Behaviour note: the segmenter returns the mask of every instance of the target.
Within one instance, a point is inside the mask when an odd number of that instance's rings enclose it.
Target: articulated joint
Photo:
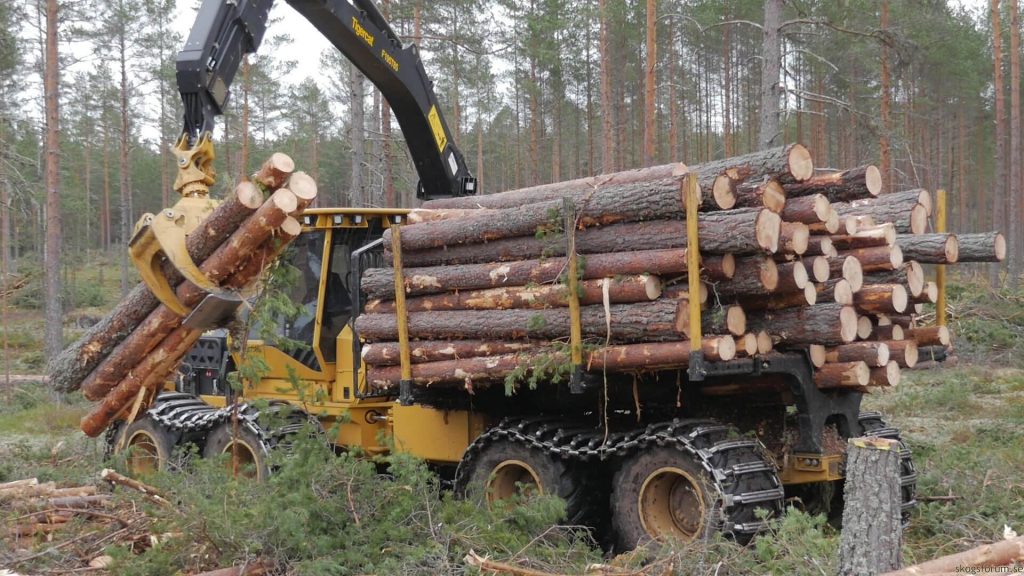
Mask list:
[[[213,166],[215,155],[211,132],[205,132],[196,139],[195,145],[190,145],[188,133],[182,135],[172,150],[177,159],[178,172],[173,188],[184,197],[207,197],[209,193],[209,188],[214,184],[216,175]]]

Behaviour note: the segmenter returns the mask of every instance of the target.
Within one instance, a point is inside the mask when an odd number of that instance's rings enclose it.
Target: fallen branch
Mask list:
[[[109,469],[104,469],[100,475],[102,479],[113,484],[124,486],[141,493],[150,501],[165,507],[173,508],[173,505],[154,488],[141,482],[120,474],[113,470]]]
[[[987,544],[962,552],[941,557],[895,571],[885,573],[881,576],[911,576],[944,573],[951,573],[966,568],[1006,566],[1024,560],[1024,536],[989,544]]]

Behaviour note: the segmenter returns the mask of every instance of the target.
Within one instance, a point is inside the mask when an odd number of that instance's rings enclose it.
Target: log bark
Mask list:
[[[950,333],[947,326],[932,326],[928,327],[905,329],[906,338],[913,339],[917,343],[919,347],[928,346],[949,346],[950,342]]]
[[[750,330],[764,330],[787,344],[794,345],[816,344],[835,345],[852,342],[857,337],[857,315],[853,307],[831,304],[817,304],[812,306],[754,313],[748,314],[747,323]]]
[[[942,233],[935,234],[901,235],[896,236],[896,243],[901,249],[905,258],[909,260],[915,260],[922,263],[941,264],[950,264],[958,262],[959,246],[956,235]]]
[[[79,389],[83,379],[99,365],[160,303],[144,284],[139,284],[99,322],[87,330],[85,334],[54,358],[48,367],[51,385],[58,391],[69,392]],[[186,239],[186,247],[194,262],[203,263],[263,202],[259,190],[251,182],[241,182],[233,193],[216,207],[213,211]],[[184,280],[174,267],[166,264],[163,271],[172,286],[176,286]]]
[[[918,362],[919,356],[919,348],[915,340],[912,339],[908,340],[894,340],[887,342],[890,352],[891,360],[896,362],[901,368],[914,368]]]
[[[907,309],[908,297],[906,289],[900,284],[877,284],[875,285],[867,285],[853,295],[854,304],[858,311],[867,314],[901,314]]]
[[[880,246],[891,246],[895,244],[897,235],[895,230],[895,226],[890,223],[883,223],[858,229],[853,235],[835,235],[831,237],[832,243],[838,250],[844,250]]]
[[[543,343],[527,341],[465,340],[455,340],[453,341],[415,341],[410,343],[410,359],[414,363],[434,362],[478,357],[514,354],[531,351],[543,346]],[[379,366],[399,365],[400,361],[400,350],[398,342],[380,342],[367,344],[362,348],[361,355],[363,362],[370,365]]]
[[[294,160],[288,155],[281,153],[273,153],[263,164],[259,170],[253,175],[252,180],[258,183],[268,190],[272,191],[285,185],[288,179],[294,171],[295,167]]]
[[[898,441],[878,438],[859,438],[850,440],[847,450],[847,468],[844,492],[843,529],[841,533],[839,556],[839,576],[861,576],[865,574],[876,574],[898,568],[900,564],[900,545],[902,534],[900,472],[900,451]]]
[[[256,250],[252,254],[243,264],[239,266],[238,271],[230,278],[224,282],[223,287],[241,291],[260,279],[262,274],[280,255],[292,240],[298,237],[301,232],[301,225],[294,217],[288,216],[274,232],[274,237]]]
[[[826,282],[818,285],[818,298],[824,303],[832,302],[843,305],[853,305],[853,291],[850,284],[845,278],[830,279]]]
[[[864,362],[870,367],[883,367],[887,365],[890,359],[890,349],[886,342],[855,342],[826,349],[825,360],[830,363],[853,362]]]
[[[806,224],[817,224],[827,222],[831,214],[831,204],[825,196],[820,194],[786,199],[785,205],[780,214],[784,221],[799,222]]]
[[[747,181],[737,184],[734,191],[736,207],[765,208],[776,213],[781,213],[786,205],[787,199],[782,186],[774,178],[766,181]]]
[[[877,340],[886,341],[901,341],[905,339],[904,329],[900,325],[894,324],[882,325],[880,316],[879,322],[874,325],[871,336]]]
[[[515,286],[430,295],[406,299],[406,308],[410,312],[449,310],[478,310],[523,308],[536,309],[568,306],[569,290],[566,284],[546,284],[538,286]],[[602,304],[606,285],[610,303],[633,303],[655,300],[662,294],[661,280],[655,276],[642,274],[636,275],[583,281],[579,283],[580,289],[578,296],[581,305]],[[365,307],[365,313],[395,313],[394,301],[372,300]]]
[[[838,255],[837,251],[829,236],[823,235],[811,235],[809,238],[807,251],[802,255],[807,256],[819,256],[834,257]]]
[[[514,262],[406,268],[404,274],[407,296],[417,296],[440,293],[452,290],[468,290],[532,284],[543,284],[558,281],[566,268],[566,258],[558,257]],[[666,275],[686,273],[686,249],[673,249],[597,254],[581,257],[583,279],[596,279],[621,275],[645,274]],[[394,278],[391,268],[368,269],[362,278],[361,287],[369,298],[390,299],[394,298]],[[702,277],[709,280],[723,280],[732,277],[734,262],[731,256],[708,256],[702,259]]]
[[[916,304],[924,304],[928,303],[932,304],[936,303],[938,296],[938,285],[933,281],[927,281],[919,295],[910,298],[910,302]]]
[[[870,369],[870,374],[867,386],[872,387],[893,387],[899,384],[901,377],[901,369],[896,361],[891,361],[882,367],[875,367]]]
[[[866,386],[870,378],[870,370],[867,364],[861,360],[852,362],[828,363],[815,371],[814,378],[816,386],[820,389],[838,389],[852,387]]]
[[[237,231],[200,265],[199,269],[215,284],[220,284],[246,261],[246,256],[259,249],[271,236],[275,228],[283,223],[297,203],[294,194],[287,189],[279,189],[249,218],[240,225]],[[183,318],[161,304],[82,381],[81,387],[86,398],[92,400],[100,399],[138,365],[140,360],[158,345],[165,336],[180,325]],[[188,309],[198,305],[206,293],[190,282],[181,282],[176,291],[179,299]]]
[[[1005,237],[1001,233],[995,232],[967,234],[958,234],[958,262],[1001,262],[1006,258],[1007,248]]]
[[[844,250],[839,252],[840,257],[855,257],[860,263],[862,272],[867,273],[882,271],[890,271],[897,270],[903,263],[903,254],[899,246],[878,246],[880,247],[863,248],[848,250]]]
[[[840,201],[847,202],[859,199],[878,196],[882,187],[882,179],[879,169],[871,164],[843,171],[821,174],[816,174],[803,182],[787,184],[784,189],[788,197],[798,197],[813,194],[823,194],[831,201]]]
[[[1024,535],[1016,538],[979,546],[963,552],[952,554],[931,560],[895,571],[887,572],[880,576],[912,576],[928,574],[935,575],[939,574],[963,572],[969,568],[1009,566],[1015,562],[1024,561]]]
[[[829,213],[828,218],[823,222],[808,224],[811,234],[834,234],[838,232],[840,228],[841,222],[839,214],[834,207],[831,207]]]
[[[799,144],[789,144],[720,160],[711,161],[691,166],[690,171],[701,175],[710,174],[719,175],[723,174],[736,181],[759,180],[766,177],[775,179],[781,183],[786,183],[805,180],[813,175],[813,162],[807,149]]]
[[[804,224],[797,222],[786,222],[784,221],[780,223],[779,253],[788,254],[803,255],[807,253],[810,242],[810,237],[809,228]]]
[[[908,290],[909,295],[913,297],[919,296],[924,288],[924,270],[918,262],[911,260],[906,262],[898,270],[888,270],[872,272],[865,279],[868,283],[877,284],[891,284],[896,283],[904,285]]]
[[[839,256],[828,259],[831,278],[841,278],[845,279],[849,282],[851,289],[854,293],[858,291],[862,288],[864,282],[863,269],[861,262],[856,256],[840,254]]]
[[[823,283],[828,281],[831,276],[831,270],[828,258],[823,256],[814,256],[816,257],[804,260],[806,266],[807,264],[810,277],[816,282]]]
[[[777,269],[778,281],[774,291],[781,292],[792,292],[801,291],[809,284],[809,275],[807,269],[802,261],[789,262],[777,264]]]
[[[776,251],[781,245],[782,226],[776,215],[764,210],[745,209],[701,214],[698,220],[701,254],[751,254]],[[516,261],[544,257],[565,256],[566,242],[562,234],[539,238],[534,235],[500,239],[488,242],[456,245],[424,250],[403,250],[403,263],[410,267]],[[641,222],[615,224],[576,231],[575,240],[577,252],[581,254],[592,254],[685,248],[687,241],[685,222],[680,220],[652,220]],[[390,250],[385,250],[385,257],[390,259]]]
[[[589,191],[609,187],[663,180],[667,178],[683,176],[689,172],[684,164],[676,163],[600,175],[562,182],[558,182],[482,196],[470,196],[432,200],[423,203],[422,207],[430,209],[467,209],[478,208],[501,209],[517,208],[524,205],[559,199],[574,192]]]
[[[730,280],[719,282],[715,289],[716,293],[723,296],[731,297],[753,295],[766,295],[775,291],[779,284],[779,267],[771,258],[764,256],[751,256],[736,259],[734,275]]]
[[[917,202],[916,197],[900,196],[904,193],[882,194],[879,197],[867,200],[860,200],[850,203],[833,203],[832,207],[837,211],[840,217],[861,216],[869,216],[876,222],[892,222],[898,233],[922,234],[927,231],[928,217],[928,212],[926,208]],[[899,197],[894,200],[887,197]]]
[[[741,307],[746,311],[780,310],[786,308],[813,306],[818,301],[818,295],[814,285],[809,283],[802,289],[789,292],[782,292],[766,295],[740,296],[736,298]]]
[[[493,215],[496,211],[488,209],[470,208],[465,209],[412,209],[406,216],[407,224],[421,224],[429,222],[435,222],[443,220],[459,219],[471,216],[476,216],[489,214]]]

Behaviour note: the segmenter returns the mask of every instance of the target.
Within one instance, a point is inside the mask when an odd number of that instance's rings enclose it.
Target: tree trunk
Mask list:
[[[835,303],[845,305],[853,305],[853,291],[849,281],[843,278],[829,279],[828,281],[818,285],[816,290],[819,298],[823,303]]]
[[[858,312],[870,314],[901,314],[907,309],[908,297],[906,289],[900,284],[881,284],[879,285],[867,285],[853,295],[855,306]]]
[[[363,176],[363,166],[365,162],[365,112],[364,108],[365,88],[364,76],[354,64],[350,64],[350,85],[349,89],[350,103],[350,118],[349,133],[351,150],[350,183],[349,202],[350,206],[368,206],[365,191],[366,186]]]
[[[924,234],[927,230],[928,212],[926,207],[918,203],[916,199],[897,202],[892,202],[884,200],[880,202],[875,201],[896,194],[889,194],[873,199],[856,201],[850,204],[844,203],[833,203],[832,206],[841,217],[858,216],[869,216],[876,222],[892,222],[899,234]]]
[[[904,330],[906,338],[912,339],[920,346],[948,346],[950,343],[950,335],[948,327],[944,326],[932,326],[930,327],[916,328]]]
[[[884,342],[855,342],[826,349],[825,361],[831,363],[854,362],[864,362],[870,367],[883,367],[888,364],[890,357],[890,347]]]
[[[907,340],[894,340],[888,342],[891,360],[896,362],[900,367],[907,368],[913,368],[917,363],[919,355],[919,350],[917,342],[912,339]]]
[[[856,256],[848,255],[839,255],[839,256],[828,259],[830,270],[830,276],[836,278],[842,278],[848,281],[853,292],[859,291],[863,285],[864,278],[863,273],[863,267],[860,261]]]
[[[1009,0],[1010,24],[1010,90],[1011,94],[1010,115],[1010,141],[1009,164],[1010,168],[1007,204],[1007,231],[1012,248],[1008,270],[1008,281],[1011,288],[1017,288],[1024,260],[1020,252],[1024,249],[1021,237],[1022,232],[1021,199],[1024,194],[1024,184],[1021,166],[1024,161],[1021,154],[1021,115],[1020,34],[1018,0]]]
[[[950,264],[958,262],[959,247],[957,235],[943,233],[908,235],[898,235],[895,242],[903,252],[904,259],[917,261],[921,263],[940,264]]]
[[[294,171],[295,167],[295,163],[291,157],[282,153],[273,153],[263,164],[257,172],[253,175],[252,179],[270,192],[286,185],[287,181]]]
[[[569,292],[566,284],[547,284],[538,286],[514,286],[477,290],[468,290],[406,299],[406,307],[409,312],[452,310],[488,310],[526,308],[537,309],[569,306]],[[601,304],[604,300],[605,285],[607,285],[609,303],[632,303],[656,300],[661,294],[661,281],[657,277],[643,274],[632,276],[624,276],[581,281],[579,285],[579,303],[585,305]],[[395,313],[394,301],[373,300],[366,304],[365,313]]]
[[[853,235],[835,235],[831,236],[832,245],[839,250],[843,250],[882,246],[893,246],[896,242],[897,236],[895,228],[891,223],[886,223],[859,228]],[[907,235],[907,239],[919,237]]]
[[[792,345],[820,344],[827,345],[837,345],[851,342],[856,339],[857,315],[853,307],[829,303],[799,308],[792,308],[748,314],[748,326],[751,331],[765,330],[771,335],[779,337],[784,343]]]
[[[1007,185],[1007,164],[1014,159],[1007,159],[1006,142],[1006,130],[1007,122],[1005,108],[1005,94],[1003,78],[1003,67],[1001,13],[998,0],[990,0],[994,77],[995,123],[995,143],[996,161],[995,180],[992,186],[991,195],[993,199],[991,228],[998,230],[1007,230],[1010,217],[997,203],[999,199],[1004,199],[1009,192]],[[990,283],[994,287],[998,284],[999,266],[992,266],[990,270]]]
[[[908,294],[913,297],[919,296],[924,288],[924,270],[918,262],[911,260],[902,265],[899,269],[890,271],[879,271],[871,273],[866,277],[866,281],[872,284],[900,284],[904,286],[908,289]]]
[[[891,87],[889,42],[886,38],[881,41],[881,89],[880,104],[881,128],[879,148],[880,156],[880,170],[883,181],[883,189],[888,192],[893,191],[893,174],[891,162],[891,144],[890,140],[892,132],[891,111]],[[889,0],[881,0],[881,11],[880,26],[885,34],[889,25]]]
[[[813,160],[805,147],[799,144],[790,144],[760,150],[739,156],[706,162],[690,166],[690,172],[705,176],[725,176],[735,181],[755,181],[767,178],[774,179],[783,184],[805,180],[814,174]]]
[[[814,194],[801,197],[787,198],[780,214],[784,221],[797,222],[807,224],[815,224],[828,221],[831,211],[831,203],[824,195]]]
[[[410,359],[412,363],[423,363],[491,356],[500,356],[530,351],[545,345],[543,343],[527,341],[465,340],[455,340],[453,341],[415,341],[410,343]],[[374,366],[391,366],[400,364],[400,346],[398,342],[378,342],[364,345],[360,354],[364,363]]]
[[[986,233],[964,234],[957,234],[958,244],[958,262],[962,263],[971,262],[1001,262],[1005,259],[1007,252],[1007,246],[1005,238],[1001,233],[994,232]]]
[[[843,528],[841,534],[839,557],[839,576],[860,576],[866,574],[877,574],[898,568],[901,562],[900,547],[902,534],[900,472],[900,450],[899,441],[879,438],[854,438],[848,442],[846,476],[844,488]]]
[[[733,193],[736,199],[735,206],[742,207],[766,208],[776,213],[781,213],[786,203],[786,195],[781,185],[774,178],[766,181],[743,182],[737,185]]]
[[[776,290],[780,284],[780,275],[779,266],[771,258],[764,256],[752,256],[737,259],[735,272],[731,280],[719,283],[716,287],[716,293],[723,296],[758,295],[766,295]],[[806,269],[804,276],[806,282]]]
[[[810,233],[807,225],[797,222],[787,222],[783,221],[780,225],[779,247],[778,254],[791,255],[805,255],[808,251],[810,244]]]
[[[781,93],[779,85],[782,59],[780,32],[782,13],[784,4],[783,0],[765,0],[764,7],[761,80],[760,101],[760,122],[758,148],[763,150],[777,144],[781,139],[779,124]]]
[[[52,386],[59,391],[68,392],[78,389],[83,379],[139,324],[158,306],[159,302],[144,284],[138,284],[111,312],[52,360],[48,368]],[[210,215],[187,237],[186,244],[189,254],[195,262],[204,262],[263,202],[253,184],[243,183],[237,187],[234,194],[216,207]],[[183,281],[177,270],[167,265],[163,270],[172,287]]]
[[[649,166],[654,164],[657,150],[656,145],[657,140],[656,125],[656,99],[657,77],[655,71],[657,60],[657,0],[646,0],[646,50],[645,73],[644,120],[643,165]]]
[[[127,65],[128,54],[126,32],[123,27],[119,30],[117,41],[119,46],[118,59],[120,70],[119,105],[120,122],[119,143],[119,169],[120,215],[120,238],[121,246],[127,246],[129,242],[133,224],[132,219],[132,193],[130,188],[129,139],[129,110],[128,93],[129,85]],[[123,299],[128,295],[129,287],[128,250],[121,249],[121,266],[120,293]]]
[[[816,386],[820,389],[858,388],[868,385],[870,378],[870,369],[864,361],[849,361],[851,362],[827,363],[815,370],[814,377]]]
[[[890,361],[885,366],[872,368],[870,370],[870,374],[867,387],[893,387],[899,384],[901,377],[901,369],[899,365],[896,361]]]
[[[903,257],[902,250],[897,246],[881,246],[877,247],[862,248],[840,251],[839,258],[850,257],[854,257],[859,261],[862,271],[866,273],[881,271],[891,271],[899,269],[903,262]]]
[[[787,184],[783,187],[787,198],[791,198],[816,194],[823,194],[829,201],[838,202],[848,202],[860,199],[879,196],[882,186],[882,177],[878,168],[872,165],[867,165],[843,171],[816,175],[802,182]]]
[[[46,236],[44,260],[45,282],[45,316],[44,347],[46,356],[50,358],[57,356],[63,348],[63,318],[61,302],[61,267],[62,233],[60,191],[59,66],[58,55],[58,4],[56,0],[46,0],[46,51],[44,89],[46,134],[45,148],[46,154]]]
[[[605,174],[616,172],[616,151],[615,147],[616,135],[611,83],[612,79],[612,66],[609,42],[610,17],[608,11],[608,0],[598,0],[599,34],[600,88],[600,106],[602,121],[602,139],[603,143],[602,156],[602,170]]]

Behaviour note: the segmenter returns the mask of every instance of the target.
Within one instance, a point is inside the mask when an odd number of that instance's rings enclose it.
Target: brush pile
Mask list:
[[[691,347],[699,347],[711,362],[767,354],[775,350],[810,350],[818,388],[864,391],[898,384],[901,368],[914,367],[923,346],[949,346],[947,328],[919,326],[917,318],[924,304],[936,301],[937,285],[926,281],[922,264],[999,261],[1005,257],[1005,242],[999,233],[955,235],[928,232],[934,203],[929,192],[920,189],[883,193],[880,172],[871,165],[840,171],[815,170],[809,152],[798,143],[694,166],[666,165],[482,196],[429,201],[411,214],[399,233],[413,385],[435,387],[484,386],[565,362],[570,325],[567,248],[574,245],[578,263],[580,324],[586,348],[584,370],[630,372],[681,368],[688,364]],[[368,269],[361,286],[370,299],[357,323],[369,385],[381,391],[395,390],[401,378],[393,268]],[[683,178],[696,173],[700,191],[699,235],[700,271],[688,270]],[[686,303],[698,298],[703,307],[701,342],[691,342]],[[700,273],[701,293],[692,295],[686,288],[689,273]]]

